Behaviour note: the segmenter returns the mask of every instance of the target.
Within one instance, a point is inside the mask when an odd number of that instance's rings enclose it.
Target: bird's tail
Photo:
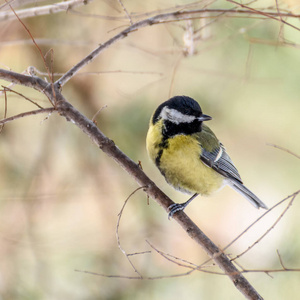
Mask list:
[[[230,182],[230,186],[245,197],[249,202],[257,208],[261,208],[268,209],[268,207],[255,195],[241,183],[240,182],[231,180]]]

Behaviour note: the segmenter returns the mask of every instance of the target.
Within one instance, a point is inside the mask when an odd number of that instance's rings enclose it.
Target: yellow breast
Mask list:
[[[162,145],[161,123],[153,126],[151,124],[147,135],[147,147],[148,153],[153,162],[157,164],[157,157],[160,156],[159,164],[157,165],[161,172],[165,177],[166,181],[175,188],[184,192],[191,193],[198,193],[204,195],[208,195],[222,187],[223,183],[224,177],[203,163],[200,158],[201,152],[201,146],[197,138],[192,135],[177,135],[171,138],[167,139],[166,143]]]

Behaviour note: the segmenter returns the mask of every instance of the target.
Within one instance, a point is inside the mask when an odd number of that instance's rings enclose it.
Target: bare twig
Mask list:
[[[94,122],[95,122],[95,120],[98,115],[103,109],[107,108],[107,105],[105,105],[101,107],[93,116],[91,120]]]
[[[244,251],[238,255],[234,258],[231,260],[235,260],[237,259],[246,253],[250,250],[262,240],[278,223],[287,211],[291,206],[295,198],[298,194],[300,191],[299,191],[293,195],[287,206],[284,210],[272,225],[263,235],[250,246]]]
[[[174,278],[183,277],[187,276],[191,274],[191,271],[169,275],[161,276],[143,276],[142,278],[138,276],[118,275],[113,275],[103,274],[95,272],[83,270],[77,270],[76,268],[75,272],[78,272],[88,274],[95,276],[99,276],[107,278],[114,278],[132,280],[157,280]],[[292,272],[300,272],[300,268],[283,268],[281,269],[242,269],[240,272],[241,274],[246,273],[263,273],[269,275],[273,273]],[[194,269],[205,273],[217,275],[227,275],[224,273],[217,272],[206,270],[200,269]],[[255,298],[248,298],[251,299],[257,299]]]
[[[135,23],[119,33],[98,47],[89,54],[67,72],[59,79],[55,83],[58,87],[62,87],[67,82],[81,69],[96,58],[101,52],[105,50],[116,42],[124,38],[130,34],[144,27],[149,26],[171,22],[177,22],[183,20],[187,20],[195,18],[200,18],[205,14],[210,13],[214,13],[248,15],[256,15],[277,20],[278,12],[270,12],[266,13],[249,8],[245,10],[233,9],[228,10],[222,9],[209,9],[187,10],[182,10],[174,12],[162,14],[157,15],[140,21]],[[293,17],[298,18],[300,15],[296,15],[288,13],[280,13],[280,16]],[[209,18],[216,18],[212,14]],[[285,25],[289,25],[286,21]],[[298,30],[297,26],[294,28]]]
[[[126,15],[129,20],[131,25],[133,25],[133,22],[126,8],[121,0],[118,0],[119,3],[122,7]]]
[[[43,107],[39,105],[39,104],[25,96],[25,95],[22,94],[7,87],[3,86],[2,87],[4,88],[4,92],[9,91],[16,94],[20,96],[31,103],[35,105],[41,109],[43,109]]]
[[[273,210],[284,202],[291,198],[294,199],[300,192],[300,190],[297,191],[291,195],[288,196],[282,200],[277,203],[272,207],[264,213],[252,223],[240,234],[224,248],[223,247],[223,251],[224,251],[234,244],[238,239],[239,239],[250,229],[257,223],[261,220],[268,214]]]
[[[276,250],[280,263],[280,264],[285,271],[287,269],[284,265],[280,254],[278,249]]]
[[[300,155],[297,154],[293,152],[288,149],[274,144],[269,144],[269,143],[266,145],[271,146],[275,148],[279,149],[288,153],[294,156],[299,159],[300,159]]]
[[[216,15],[222,14],[230,15],[231,17],[240,16],[240,17],[248,15],[258,15],[257,11],[248,9],[235,9],[237,8],[229,9],[203,8],[207,6],[207,4],[203,6],[203,1],[199,1],[191,4],[177,5],[172,8],[165,9],[152,11],[146,13],[132,14],[130,16],[132,19],[137,20],[148,17],[149,18],[159,14],[161,15],[169,13],[194,12],[205,14],[207,18],[216,18],[215,14]],[[80,16],[97,18],[102,19],[116,21],[123,21],[129,18],[126,16],[112,16],[96,14],[91,14],[79,13],[75,11],[71,12]],[[275,7],[270,7],[267,9],[263,9],[259,10],[266,13],[271,16],[278,17],[278,11],[274,12]],[[280,12],[280,16],[284,17],[299,18],[300,14],[295,14],[289,11],[283,12],[283,10]],[[190,8],[199,6],[200,3],[201,8],[195,9],[197,8],[192,9]],[[269,17],[265,16],[262,16],[260,13],[260,17],[262,17],[265,19]],[[211,1],[213,2],[208,4],[209,5],[217,1]]]
[[[149,71],[129,70],[124,70],[118,69],[116,70],[101,71],[97,71],[81,72],[76,75],[78,76],[97,75],[103,75],[120,73],[128,75],[154,75],[163,76],[163,72]],[[43,76],[48,76],[48,73],[44,72],[43,72],[32,66],[31,65],[30,69],[32,69],[33,73]],[[66,73],[53,72],[52,75],[53,78],[58,76],[60,77],[64,75]],[[0,96],[2,95],[0,90]],[[26,74],[25,72],[21,74]],[[7,86],[10,87],[10,86],[11,85]]]
[[[89,271],[75,270],[75,271],[103,277],[110,278],[120,278],[132,280],[155,280],[173,278],[186,276],[190,275],[195,271],[199,271],[205,273],[217,275],[226,275],[226,273],[218,272],[209,270],[203,268],[204,265],[202,264],[198,266],[190,262],[174,256],[163,252],[154,247],[150,242],[146,240],[150,247],[156,251],[160,255],[164,258],[173,263],[181,267],[187,268],[191,270],[186,272],[169,275],[161,276],[147,276],[143,275],[143,277],[123,275],[115,275],[103,274]],[[240,273],[264,273],[268,275],[273,278],[272,273],[291,272],[300,272],[300,268],[288,268],[284,265],[280,254],[277,249],[277,253],[281,267],[281,269],[246,269],[241,266],[238,262],[235,262],[241,270]],[[145,253],[149,253],[148,251]]]
[[[74,271],[79,272],[96,276],[99,276],[107,278],[115,278],[133,280],[157,280],[174,278],[183,277],[188,275],[187,272],[170,275],[160,276],[143,276],[142,278],[138,276],[117,275],[113,275],[103,274],[95,272],[79,270],[76,270]]]
[[[27,18],[29,17],[33,17],[58,13],[63,12],[65,12],[76,7],[81,6],[87,4],[93,0],[70,0],[68,1],[62,1],[59,3],[54,3],[54,4],[28,8],[19,10],[16,12],[21,19]],[[11,11],[4,11],[0,12],[0,22],[2,21],[6,21],[14,19],[14,13]]]
[[[5,108],[4,106],[4,119],[6,118],[7,112],[7,97],[6,90],[4,90],[5,103],[4,104]],[[0,133],[1,133],[3,129],[5,124],[3,124],[5,123],[1,124],[0,129]]]
[[[245,269],[240,273],[267,273],[265,274],[273,273],[290,272],[300,272],[300,268],[287,268],[283,269],[260,269],[262,270],[256,269]]]
[[[0,10],[10,10],[9,5],[10,3],[14,8],[28,6],[33,3],[36,5],[41,2],[46,2],[47,0],[13,0],[5,0],[5,3],[1,4],[0,5]]]
[[[53,83],[53,78],[51,75],[50,71],[48,67],[44,56],[40,48],[36,42],[34,38],[31,33],[27,27],[22,21],[18,15],[13,8],[9,5],[11,9],[12,10],[16,17],[23,27],[27,32],[30,37],[36,48],[39,52],[42,59],[45,67],[47,71],[49,78],[51,82],[52,92],[55,97],[55,89]],[[54,101],[50,103],[55,106],[56,99],[54,96]]]
[[[177,265],[187,268],[192,269],[185,274],[190,275],[195,271],[199,271],[208,273],[212,274],[223,275],[227,275],[224,273],[222,273],[208,270],[206,265],[214,259],[211,258],[205,261],[201,265],[197,265],[193,263],[163,252],[155,247],[148,241],[146,241],[150,246],[152,248],[159,254],[165,258],[169,261]],[[249,226],[229,244],[221,251],[224,251],[230,247],[234,243],[242,236],[259,221],[264,218],[266,214],[267,214],[280,205],[292,197],[293,202],[295,198],[300,192],[300,190],[296,192],[280,201],[276,204]],[[283,268],[282,270],[279,269],[257,270],[254,271],[257,272],[265,273],[269,275],[273,272],[271,271],[278,272],[284,271],[284,269],[291,271],[296,272],[300,271],[300,269],[298,268],[289,269],[284,266],[278,252],[279,259],[281,264]],[[236,260],[236,257],[231,260],[235,260],[235,264],[237,264],[240,268],[242,273],[248,273],[249,271],[243,268]],[[281,218],[285,213],[290,206],[290,202],[287,208],[283,211],[279,218]],[[274,227],[274,223],[273,226],[269,229],[267,233]]]
[[[280,37],[282,41],[283,39],[283,34],[284,24],[281,14],[280,16],[280,11],[279,7],[278,0],[275,0],[276,4],[276,9],[279,15],[279,17],[281,21],[280,29],[279,34],[279,39]]]
[[[0,124],[5,124],[12,121],[28,116],[37,115],[37,114],[46,113],[51,113],[55,111],[56,109],[52,107],[50,108],[45,108],[37,110],[35,110],[18,114],[11,117],[10,117],[0,120]]]
[[[147,240],[146,241],[150,247],[156,251],[156,252],[167,260],[181,267],[192,269],[192,270],[187,273],[187,275],[196,270],[200,267],[190,262],[174,256],[166,253],[158,249],[152,244]]]
[[[232,0],[226,0],[229,2],[237,5],[243,8],[245,8],[254,12],[258,14],[262,15],[266,17],[283,23],[288,26],[292,27],[292,28],[297,30],[300,31],[300,28],[296,26],[292,25],[294,24],[289,23],[282,19],[282,15],[283,16],[285,15],[277,11],[277,16],[279,16],[279,20],[276,16],[273,15],[275,14],[269,14],[271,13],[261,11],[242,4]]]
[[[120,221],[124,210],[126,205],[129,200],[135,193],[141,189],[142,189],[146,188],[142,186],[133,191],[127,198],[124,203],[119,214],[118,213],[118,217],[116,229],[116,235],[118,246],[121,251],[125,256],[137,275],[138,274],[142,279],[143,277],[139,271],[136,268],[129,257],[130,256],[132,256],[132,254],[128,254],[121,245],[119,231]]]

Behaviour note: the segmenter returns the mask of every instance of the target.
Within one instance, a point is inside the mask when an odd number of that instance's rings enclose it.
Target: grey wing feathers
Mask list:
[[[202,148],[201,160],[207,165],[222,175],[227,179],[227,183],[234,189],[241,194],[253,205],[257,208],[261,207],[267,209],[268,209],[266,205],[255,195],[243,185],[241,178],[238,172],[226,151],[223,145],[220,143],[218,148],[210,152]]]
[[[261,208],[268,209],[268,207],[255,195],[241,183],[231,180],[229,183],[231,187],[242,195],[253,205],[257,208]]]
[[[206,164],[225,177],[225,178],[234,179],[241,183],[242,183],[242,181],[237,169],[236,168],[231,160],[224,147],[220,142],[220,146],[211,152],[207,151],[206,150],[202,148],[202,152],[201,157],[202,161]]]

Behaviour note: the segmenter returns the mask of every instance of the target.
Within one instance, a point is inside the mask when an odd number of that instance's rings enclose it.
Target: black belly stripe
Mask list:
[[[167,149],[169,147],[169,143],[167,138],[163,138],[162,142],[158,145],[159,151],[156,157],[155,162],[156,165],[159,169],[160,163],[160,162],[164,149]]]

